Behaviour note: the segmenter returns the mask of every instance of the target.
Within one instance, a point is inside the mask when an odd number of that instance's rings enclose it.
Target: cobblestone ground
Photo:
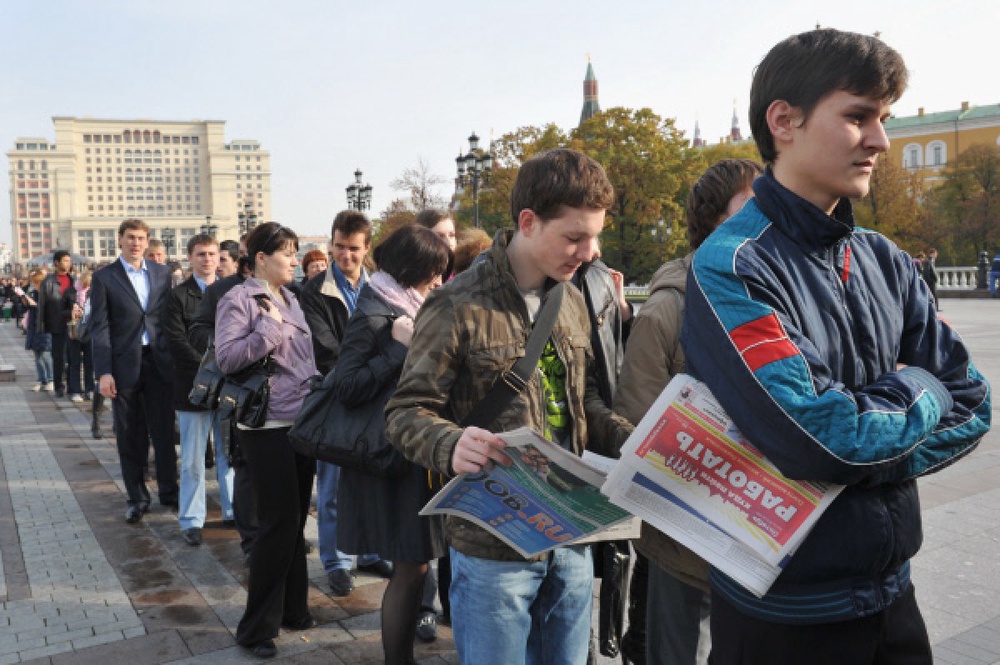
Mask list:
[[[17,381],[0,385],[0,663],[225,663],[251,661],[232,641],[245,601],[246,574],[236,532],[223,527],[217,505],[212,501],[201,548],[184,544],[174,514],[156,505],[139,526],[124,524],[124,496],[113,440],[91,438],[89,406],[31,391],[35,369],[18,330],[9,322],[0,326],[0,364],[15,365]],[[1000,663],[1000,524],[995,516],[1000,496],[1000,434],[991,433],[969,459],[921,481],[925,534],[924,547],[913,563],[915,587],[935,647],[935,662],[961,664]],[[311,605],[320,626],[305,633],[283,633],[278,641],[280,662],[381,663],[378,609],[385,581],[360,574],[356,591],[346,598],[330,598],[317,552],[309,555]],[[1000,301],[945,300],[946,315],[967,341],[982,372],[1000,382],[1000,351],[994,341],[1000,316]],[[458,662],[449,629],[441,626],[437,643],[417,645],[417,660],[426,665]],[[306,537],[316,542],[315,519],[309,518]],[[101,424],[110,434],[110,416],[106,411]],[[601,664],[617,661],[601,657]]]

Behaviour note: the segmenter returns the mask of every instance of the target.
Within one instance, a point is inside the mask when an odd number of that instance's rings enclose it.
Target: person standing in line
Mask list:
[[[439,517],[423,517],[417,514],[433,495],[426,470],[408,461],[397,477],[381,478],[348,468],[341,469],[338,498],[337,546],[346,552],[374,552],[395,565],[382,601],[381,628],[385,662],[390,665],[413,664],[413,647],[424,584],[429,568],[429,561],[444,554],[447,548]],[[334,370],[333,387],[337,398],[350,409],[373,401],[383,406],[394,391],[412,335],[414,319],[427,294],[451,272],[452,254],[445,241],[428,229],[411,225],[398,228],[374,249],[373,256],[378,269],[363,288],[342,340],[340,357]]]
[[[323,376],[333,370],[339,358],[341,342],[348,319],[354,312],[359,294],[369,278],[363,263],[370,249],[371,223],[362,212],[346,210],[337,214],[332,224],[331,259],[328,270],[315,276],[302,289],[302,307],[311,332],[317,368]],[[355,587],[351,575],[351,556],[339,550],[337,543],[338,495],[340,467],[320,460],[317,464],[317,514],[320,556],[333,595],[339,597],[349,595]],[[357,556],[357,568],[387,578],[392,574],[391,564],[370,553]]]
[[[991,297],[998,297],[998,285],[1000,285],[1000,250],[998,250],[992,260],[989,276],[989,287]]]
[[[712,664],[932,663],[933,655],[912,582],[910,561],[922,544],[921,513],[916,479],[954,463],[974,450],[991,424],[990,385],[975,368],[959,335],[937,316],[928,291],[913,268],[910,257],[882,235],[855,226],[851,200],[866,196],[877,160],[890,148],[884,125],[906,87],[908,72],[901,56],[877,37],[819,28],[790,37],[773,47],[755,70],[749,102],[752,135],[768,168],[753,184],[755,196],[707,238],[694,255],[688,277],[681,337],[687,372],[709,388],[746,439],[787,477],[845,486],[815,524],[765,595],[759,598],[716,568],[710,569]]]
[[[92,401],[94,397],[95,380],[92,361],[92,347],[88,340],[86,344],[77,339],[70,338],[67,347],[69,374],[68,384],[70,388],[71,397],[72,401]],[[70,320],[77,323],[89,309],[87,305],[92,277],[92,272],[82,272],[76,281],[77,303],[78,307],[74,311],[79,313]],[[73,399],[72,395],[80,395],[72,391],[72,385],[83,389],[83,394],[80,400]],[[79,376],[82,369],[82,382]]]
[[[595,259],[607,208],[613,204],[614,191],[601,165],[577,151],[558,149],[537,154],[520,167],[510,200],[514,229],[500,231],[487,257],[430,294],[418,314],[411,346],[396,390],[385,409],[388,439],[412,461],[440,474],[479,473],[493,463],[511,464],[496,433],[527,425],[578,456],[586,447],[607,455],[620,448],[633,427],[614,413],[602,402],[593,370],[589,318],[583,297],[576,288],[565,288],[551,334],[527,385],[496,420],[481,427],[459,425],[523,353],[533,322],[557,283],[569,281],[583,264]],[[468,521],[448,515],[445,521],[452,565],[450,596],[455,641],[461,661],[478,665],[545,662],[554,665],[579,665],[587,660],[591,624],[594,569],[589,545],[564,546],[528,560],[497,538]]]
[[[257,226],[246,239],[255,276],[229,291],[219,303],[216,336],[217,361],[222,372],[233,374],[270,355],[273,364],[266,418],[262,426],[253,429],[239,424],[239,442],[255,492],[259,529],[250,560],[246,608],[237,628],[236,642],[258,657],[269,658],[278,653],[273,640],[281,628],[302,631],[317,625],[308,608],[308,581],[303,531],[311,502],[315,460],[296,453],[288,439],[288,432],[310,389],[316,370],[309,329],[296,299],[286,286],[296,277],[298,241],[295,232],[272,221]]]
[[[23,298],[24,302],[28,309],[25,329],[26,333],[25,348],[32,351],[35,361],[37,384],[32,391],[53,391],[53,372],[51,352],[51,335],[40,331],[36,325],[37,311],[37,304],[41,284],[46,276],[46,269],[36,268],[29,274],[29,287]]]
[[[64,397],[68,388],[72,401],[82,401],[79,383],[79,365],[77,364],[76,383],[73,383],[73,373],[66,371],[68,357],[67,350],[69,338],[67,328],[67,324],[73,316],[79,316],[82,312],[77,304],[76,291],[73,283],[71,254],[66,250],[56,250],[53,255],[54,272],[44,279],[39,289],[37,319],[36,323],[38,331],[51,334],[52,348],[53,379],[56,397]],[[68,387],[65,379],[70,380]]]
[[[923,277],[930,291],[932,299],[937,311],[941,311],[940,303],[937,291],[939,276],[936,266],[936,260],[938,253],[935,247],[928,249],[926,259],[923,264]]]
[[[175,363],[174,402],[180,431],[181,469],[178,521],[185,542],[194,547],[202,543],[202,530],[207,515],[205,474],[206,470],[205,457],[210,435],[215,440],[215,466],[223,524],[233,524],[232,495],[233,474],[228,465],[224,449],[217,444],[221,439],[221,429],[213,411],[191,404],[188,399],[202,356],[190,343],[187,333],[191,318],[202,299],[204,290],[215,281],[218,258],[218,244],[212,236],[202,234],[194,236],[188,241],[187,250],[188,259],[193,271],[191,277],[172,289],[164,318],[164,331]]]
[[[219,265],[217,271],[219,279],[223,279],[236,273],[238,269],[238,263],[240,255],[238,242],[231,240],[225,240],[220,243],[219,250]]]
[[[220,449],[217,454],[226,454],[229,467],[233,469],[232,496],[233,518],[241,539],[241,548],[248,564],[258,529],[256,514],[256,501],[249,473],[246,469],[245,461],[239,450],[239,433],[232,421],[226,420],[218,423],[219,440],[217,445]],[[250,271],[243,268],[249,265],[249,257],[239,256],[235,264],[237,268],[228,276],[218,279],[206,288],[188,326],[187,336],[196,353],[203,355],[215,336],[217,307],[222,298],[233,288],[243,283]],[[238,251],[239,245],[232,240],[220,243],[220,256],[224,253],[227,245],[234,251]]]
[[[630,661],[650,665],[706,665],[711,647],[710,624],[711,603],[707,563],[684,546],[647,524],[643,524],[641,538],[634,543],[637,551],[648,559],[645,619],[645,650]],[[620,387],[614,402],[614,410],[635,424],[639,422],[674,376],[685,371],[680,335],[687,275],[693,254],[664,263],[656,272],[649,285],[649,296],[633,322],[620,377]],[[761,164],[745,159],[726,159],[711,166],[692,187],[686,206],[687,234],[693,253],[717,226],[737,212],[753,194],[751,184],[762,172]]]
[[[168,267],[143,259],[149,238],[149,227],[144,221],[130,217],[120,224],[118,234],[121,257],[93,274],[91,290],[91,306],[93,357],[101,394],[112,400],[117,445],[127,497],[126,521],[131,524],[139,522],[150,507],[150,496],[144,477],[151,438],[154,448],[158,495],[161,506],[176,509],[178,504],[176,453],[173,440],[173,412],[171,405],[173,378],[173,362],[163,330],[162,316],[170,293],[170,272]]]

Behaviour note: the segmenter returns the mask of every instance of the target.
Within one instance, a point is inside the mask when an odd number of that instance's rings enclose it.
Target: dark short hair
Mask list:
[[[594,159],[577,151],[566,149],[553,149],[538,154],[523,163],[518,172],[511,195],[511,214],[516,231],[521,210],[530,209],[544,222],[558,216],[562,206],[606,210],[614,204],[614,189],[602,166]]]
[[[155,238],[150,238],[147,247],[146,252],[159,248],[165,248],[165,244],[162,240]]]
[[[238,259],[240,255],[239,250],[240,252],[239,242],[232,240],[225,240],[220,243],[220,252],[227,252],[230,257],[234,261]]]
[[[257,254],[262,252],[269,256],[287,247],[293,247],[298,251],[298,238],[296,233],[276,222],[266,222],[255,227],[248,235],[246,240],[251,267],[255,267],[254,264]]]
[[[437,275],[446,276],[450,274],[453,261],[453,255],[447,243],[432,231],[424,227],[413,225],[406,225],[395,230],[373,249],[373,258],[379,270],[389,274],[402,286],[407,288],[426,283]]]
[[[144,221],[136,218],[125,219],[119,226],[118,231],[118,237],[122,237],[127,230],[140,230],[145,231],[147,238],[150,236],[150,228]]]
[[[218,241],[212,236],[208,234],[198,234],[189,239],[187,246],[187,253],[190,257],[196,247],[200,245],[218,245]]]
[[[806,32],[789,37],[772,48],[758,66],[754,74],[750,95],[749,116],[751,130],[761,156],[766,163],[773,163],[777,157],[775,143],[767,123],[767,111],[773,102],[782,100],[803,112],[806,122],[818,103],[831,93],[842,90],[856,95],[894,102],[901,97],[907,85],[908,74],[901,55],[876,37],[826,28]]]
[[[414,221],[415,224],[428,228],[432,228],[445,219],[450,219],[450,215],[445,211],[438,209],[430,208],[422,210],[416,214]]]
[[[709,167],[692,187],[687,200],[685,214],[689,244],[692,249],[697,249],[718,225],[733,196],[750,187],[754,179],[763,172],[763,167],[757,162],[747,159],[724,159]]]
[[[57,263],[63,258],[71,255],[69,251],[61,249],[55,251],[53,255],[53,263]]]
[[[349,236],[358,233],[364,233],[366,245],[370,243],[372,232],[371,222],[362,212],[354,210],[345,210],[338,213],[333,220],[331,231],[331,240],[338,231],[345,236]]]

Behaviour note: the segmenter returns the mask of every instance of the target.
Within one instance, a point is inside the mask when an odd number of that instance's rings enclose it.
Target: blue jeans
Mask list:
[[[327,573],[338,569],[347,570],[351,568],[351,555],[342,552],[337,549],[337,497],[340,475],[340,467],[320,460],[317,464],[316,480],[317,490],[317,515],[320,558]],[[377,553],[357,556],[357,565],[370,565],[379,560]]]
[[[221,432],[213,411],[177,411],[180,434],[181,459],[178,519],[182,529],[203,527],[207,513],[206,502],[205,455],[210,431],[215,443],[216,464],[215,468],[219,486],[220,502],[223,520],[233,520],[232,498],[234,474],[228,463],[221,436]]]
[[[1000,281],[1000,272],[990,271],[989,276],[989,288],[991,297],[997,297],[997,286]]]
[[[452,580],[450,589],[451,611],[454,639],[462,663],[509,665],[579,665],[587,662],[592,615],[593,571],[591,547],[583,545],[557,548],[542,561],[507,562],[472,557],[451,549]]]
[[[51,353],[48,351],[33,351],[34,355],[37,381],[41,384],[46,384],[53,382],[53,366]]]

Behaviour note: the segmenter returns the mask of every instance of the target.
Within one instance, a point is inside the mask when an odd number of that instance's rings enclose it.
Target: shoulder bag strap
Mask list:
[[[560,283],[551,289],[539,312],[525,348],[525,354],[508,370],[502,373],[485,396],[463,420],[462,427],[471,426],[486,427],[493,422],[526,387],[535,369],[553,328],[560,309],[565,289],[565,283]]]

